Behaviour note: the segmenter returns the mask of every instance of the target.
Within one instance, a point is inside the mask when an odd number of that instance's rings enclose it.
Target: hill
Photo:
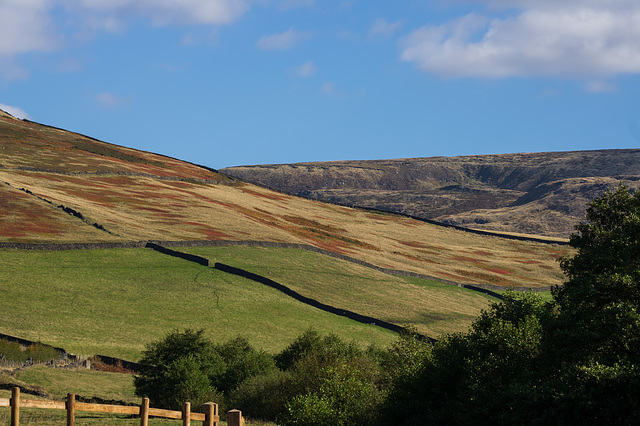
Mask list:
[[[365,211],[306,200],[230,179],[210,169],[164,156],[122,147],[56,128],[19,120],[6,115],[0,118],[0,202],[3,208],[0,217],[0,243],[118,242],[156,240],[252,240],[311,245],[383,268],[402,270],[458,282],[512,286],[538,287],[560,284],[562,277],[555,259],[567,249],[559,246],[481,236],[441,227],[404,217]]]
[[[573,230],[573,226],[582,218],[588,202],[606,189],[623,182],[634,189],[640,187],[640,149],[611,150],[442,157],[370,161],[350,161],[231,167],[220,171],[227,175],[288,193],[339,204],[366,207],[404,214],[470,228],[511,233],[531,234],[552,237],[567,238]]]

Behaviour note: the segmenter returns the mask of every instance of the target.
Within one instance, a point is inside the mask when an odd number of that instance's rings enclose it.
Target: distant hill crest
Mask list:
[[[557,237],[568,237],[584,214],[588,202],[608,188],[615,187],[621,182],[636,190],[640,185],[640,149],[603,149],[588,151],[551,152],[478,155],[450,157],[429,157],[363,161],[344,161],[232,167],[220,170],[226,175],[288,193],[334,203],[372,208],[440,221],[444,223],[491,231],[523,233]]]

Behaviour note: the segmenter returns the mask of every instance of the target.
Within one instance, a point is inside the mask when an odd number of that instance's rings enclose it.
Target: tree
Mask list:
[[[495,303],[476,320],[468,333],[457,333],[444,336],[426,352],[421,363],[397,377],[383,409],[383,424],[517,424],[522,422],[533,405],[539,403],[537,398],[533,397],[531,390],[536,388],[536,380],[543,328],[548,312],[547,304],[535,293],[518,294],[508,291],[503,302]]]
[[[593,200],[587,211],[585,220],[576,226],[577,233],[570,238],[570,245],[576,249],[574,255],[561,259],[561,267],[568,277],[564,285],[553,290],[553,302],[545,303],[532,294],[507,294],[504,303],[494,304],[475,321],[469,333],[446,336],[428,352],[416,373],[403,375],[396,380],[385,409],[386,420],[401,424],[497,424],[579,424],[636,424],[640,415],[640,197],[623,185]]]
[[[211,385],[212,379],[223,373],[225,369],[224,359],[215,351],[214,344],[203,336],[204,330],[194,330],[188,329],[183,332],[175,331],[167,335],[164,339],[148,344],[140,361],[144,366],[140,374],[134,377],[134,383],[136,395],[149,397],[152,403],[163,408],[180,409],[185,401],[190,401],[195,407],[209,401],[216,392],[215,387]]]
[[[236,388],[244,380],[258,375],[267,374],[276,370],[275,363],[272,357],[263,351],[259,351],[253,348],[245,338],[237,337],[220,344],[215,344],[204,336],[204,330],[196,330],[187,329],[183,332],[174,331],[161,340],[148,344],[140,361],[144,366],[140,374],[133,378],[137,396],[148,396],[155,405],[165,408],[180,409],[185,401],[190,401],[194,407],[213,400],[221,405],[223,398]]]
[[[558,403],[569,416],[576,413],[584,418],[613,423],[625,422],[640,416],[640,372],[638,367],[640,363],[640,192],[633,193],[623,184],[614,190],[610,190],[593,200],[588,209],[584,221],[576,226],[577,233],[571,236],[570,244],[576,249],[575,255],[561,259],[561,267],[568,277],[564,286],[553,291],[556,313],[548,340],[548,362],[564,366],[556,377],[556,391],[559,396]]]
[[[255,376],[268,374],[276,370],[275,362],[272,356],[261,350],[257,350],[251,346],[249,342],[245,338],[239,337],[231,339],[224,343],[215,345],[214,350],[222,358],[224,365],[224,371],[212,378],[214,386],[219,390],[228,393],[238,387],[239,384],[248,379]]]

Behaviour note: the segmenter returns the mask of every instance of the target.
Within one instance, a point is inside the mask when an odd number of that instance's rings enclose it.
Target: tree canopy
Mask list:
[[[553,290],[553,301],[544,302],[534,294],[507,294],[503,303],[496,303],[479,317],[469,333],[451,335],[440,341],[430,350],[419,372],[400,377],[386,402],[385,415],[388,422],[394,419],[395,424],[572,424],[577,422],[619,424],[635,423],[640,417],[640,312],[640,195],[621,185],[593,200],[588,209],[584,221],[578,224],[569,244],[576,249],[573,255],[559,260],[568,278],[564,285]]]

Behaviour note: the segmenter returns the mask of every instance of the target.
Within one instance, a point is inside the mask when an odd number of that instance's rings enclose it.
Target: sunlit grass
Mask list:
[[[383,346],[395,339],[393,333],[320,311],[293,300],[277,291],[251,281],[145,249],[82,250],[62,251],[23,251],[3,249],[0,254],[3,260],[3,272],[0,276],[0,332],[63,347],[73,353],[88,356],[95,354],[115,356],[130,360],[137,360],[146,343],[159,339],[175,329],[206,328],[206,334],[216,342],[240,335],[247,337],[255,346],[275,354],[311,325],[323,332],[333,331],[346,340],[356,340],[365,345],[374,343]]]

